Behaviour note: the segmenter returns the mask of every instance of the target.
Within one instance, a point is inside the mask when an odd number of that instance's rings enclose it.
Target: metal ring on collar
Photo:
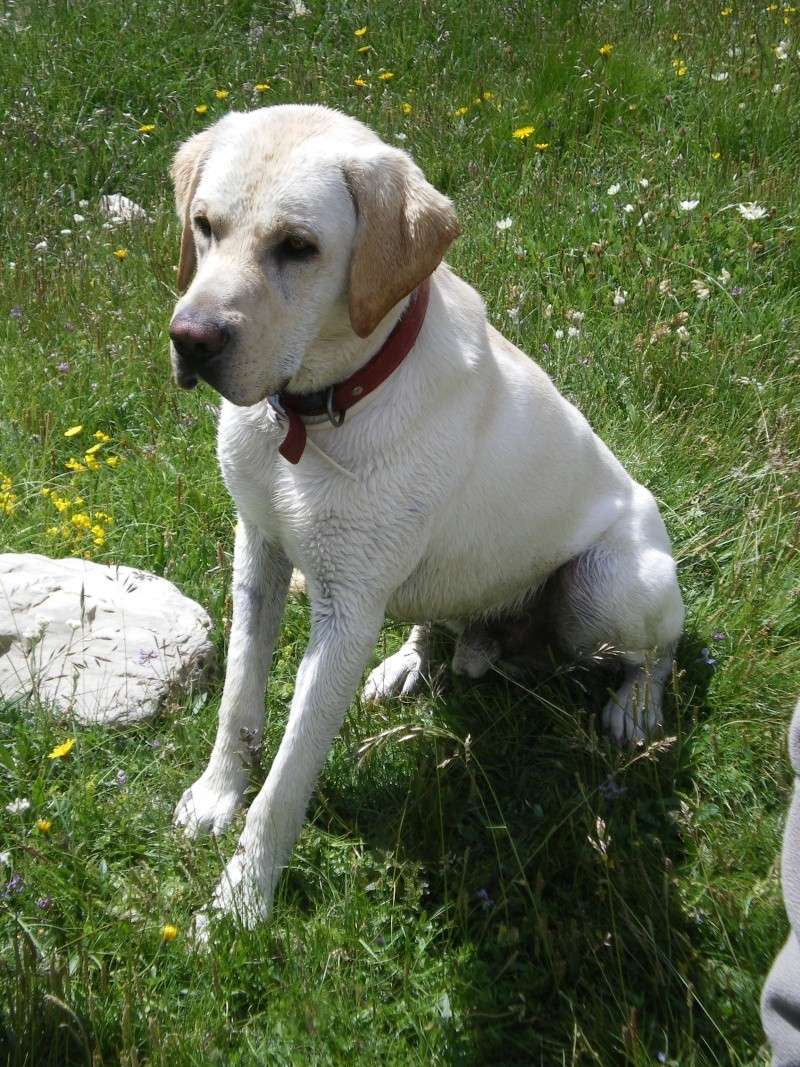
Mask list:
[[[334,427],[338,427],[342,425],[345,419],[346,411],[344,410],[338,412],[334,412],[333,403],[334,386],[330,386],[326,392],[325,402],[326,406],[326,412],[329,420]]]

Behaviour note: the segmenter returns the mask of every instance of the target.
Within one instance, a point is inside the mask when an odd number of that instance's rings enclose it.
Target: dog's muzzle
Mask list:
[[[169,330],[176,356],[176,380],[181,387],[190,389],[197,385],[199,377],[209,380],[214,375],[215,363],[230,341],[231,331],[224,325],[214,320],[187,313],[180,312],[172,321]]]

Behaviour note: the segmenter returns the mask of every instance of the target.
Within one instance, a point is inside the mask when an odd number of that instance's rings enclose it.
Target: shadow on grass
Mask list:
[[[409,705],[408,730],[390,733],[389,742],[415,746],[407,779],[391,781],[369,769],[379,741],[347,788],[329,789],[324,801],[339,827],[345,822],[373,849],[421,864],[428,889],[420,904],[429,912],[445,911],[448,943],[466,949],[449,1053],[453,1064],[589,1062],[651,1064],[659,1052],[674,1058],[707,1047],[710,1062],[732,1062],[757,1035],[720,1029],[707,1007],[703,966],[697,950],[703,917],[681,894],[676,872],[684,859],[688,809],[679,796],[692,793],[693,728],[706,715],[706,693],[711,671],[702,658],[699,638],[689,633],[681,644],[678,681],[668,702],[667,739],[621,753],[598,734],[599,713],[607,696],[609,678],[576,669],[524,687],[501,678],[453,688],[446,697],[433,700],[425,724],[413,723],[415,705]]]

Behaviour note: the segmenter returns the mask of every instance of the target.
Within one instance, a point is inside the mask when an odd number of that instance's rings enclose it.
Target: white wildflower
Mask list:
[[[512,217],[508,216],[499,220],[495,224],[497,230],[501,231],[505,231],[511,228],[513,221]]]
[[[46,251],[48,248],[48,244],[47,240],[42,240],[35,245],[34,248],[35,251]]]
[[[696,209],[699,204],[699,199],[692,200],[685,200],[680,202],[679,205],[680,209],[685,212],[690,212]]]
[[[730,74],[726,71],[722,71],[720,72],[711,74],[711,79],[716,82],[726,82]]]
[[[507,314],[510,320],[515,323],[518,323],[521,311],[521,308],[519,306],[507,309]]]
[[[564,335],[564,330],[560,328],[556,330],[554,335],[557,340],[559,340],[563,339]]]
[[[774,53],[777,60],[782,62],[788,60],[788,50],[789,44],[788,40],[781,40],[778,45],[774,49]]]
[[[575,309],[570,309],[566,315],[567,320],[573,324],[580,325],[583,321],[586,313]]]
[[[545,319],[551,319],[553,312],[553,307],[552,303],[548,303],[544,308],[542,314]]]
[[[621,185],[619,183],[615,183],[610,186],[607,190],[607,194],[609,197],[613,197],[617,195],[621,189]]]
[[[613,303],[615,307],[620,307],[625,304],[629,293],[624,289],[617,287],[613,296]]]
[[[718,278],[719,283],[724,287],[727,286],[731,279],[731,273],[725,268],[723,268]]]
[[[710,290],[705,280],[696,279],[691,282],[691,287],[695,294],[698,300],[703,301],[707,300],[710,295]]]
[[[11,866],[11,855],[10,851],[2,851],[0,854],[0,866]]]
[[[407,134],[403,132],[399,132],[395,134],[395,139],[398,141],[403,142],[407,140]]]
[[[635,208],[632,203],[625,204],[623,209],[626,214],[630,214],[634,212]]]
[[[783,91],[783,85],[780,83],[775,83],[772,87],[772,92],[777,95]]]
[[[61,236],[71,236],[73,231],[69,228],[64,228],[59,231]]]
[[[73,213],[73,221],[77,224],[83,223],[86,217],[78,213]]]
[[[686,326],[681,325],[676,328],[675,333],[681,342],[685,342],[689,340],[690,336],[689,332]]]
[[[650,183],[648,179],[643,177],[638,180],[639,186],[643,189],[647,189]]]
[[[580,337],[580,329],[575,326],[570,326],[567,331],[568,338],[573,339]]]
[[[745,219],[751,221],[759,220],[765,218],[768,214],[767,209],[755,202],[743,203],[738,204],[738,210],[741,216]]]
[[[66,621],[66,625],[74,631],[76,631],[82,628],[82,624],[80,620],[76,619],[70,619]]]
[[[659,282],[658,289],[659,293],[664,296],[670,296],[674,295],[671,279],[665,278]]]
[[[31,806],[30,800],[26,798],[16,798],[15,800],[5,806],[5,810],[11,815],[21,814],[29,810]]]

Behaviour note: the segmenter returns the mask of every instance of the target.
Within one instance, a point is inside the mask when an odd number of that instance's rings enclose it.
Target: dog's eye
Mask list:
[[[316,245],[304,238],[298,235],[290,235],[283,239],[278,246],[277,250],[279,257],[286,260],[299,261],[309,259],[318,253],[318,249]]]
[[[204,238],[210,239],[212,235],[212,229],[208,219],[204,216],[195,216],[193,220],[195,226]]]

